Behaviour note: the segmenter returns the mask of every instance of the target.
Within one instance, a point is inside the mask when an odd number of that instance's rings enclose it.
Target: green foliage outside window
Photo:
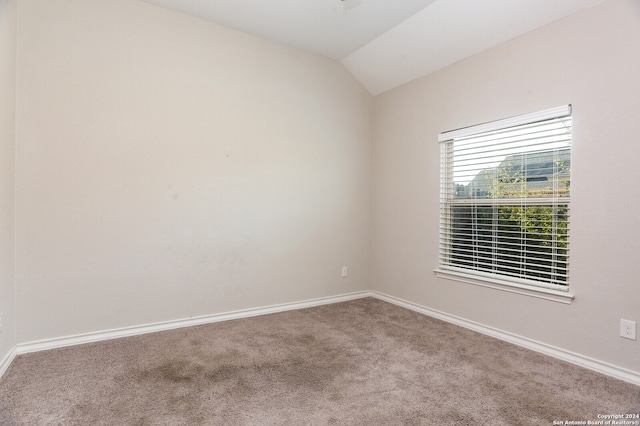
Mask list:
[[[475,205],[451,205],[452,230],[451,259],[453,265],[489,272],[563,285],[568,285],[568,203],[541,204],[518,202],[533,198],[544,198],[554,191],[566,197],[569,192],[569,181],[558,183],[554,189],[549,182],[528,181],[523,171],[506,162],[497,168],[483,171],[479,180],[483,183],[471,189],[456,185],[456,197],[474,197],[477,201]],[[561,161],[556,163],[554,179],[568,172],[569,165]]]

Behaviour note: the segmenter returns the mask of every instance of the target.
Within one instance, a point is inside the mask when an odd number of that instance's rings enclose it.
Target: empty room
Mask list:
[[[0,425],[640,425],[640,343],[636,334],[640,313],[640,77],[640,0],[0,0]]]

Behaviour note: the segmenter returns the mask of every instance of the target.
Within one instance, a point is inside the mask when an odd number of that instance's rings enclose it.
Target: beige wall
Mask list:
[[[15,131],[16,51],[16,0],[0,1],[0,312],[2,316],[2,330],[0,334],[0,363],[11,350],[15,343],[14,324],[14,211],[14,153]]]
[[[16,168],[16,278],[17,340],[23,342],[342,294],[369,289],[371,216],[371,127],[372,97],[338,63],[135,0],[21,0],[18,29],[18,138]],[[349,277],[340,278],[341,266],[349,266]]]
[[[640,373],[640,342],[618,338],[620,318],[640,321],[640,226],[637,212],[640,208],[637,186],[640,181],[640,77],[640,3],[636,0],[613,0],[513,40],[505,44],[379,96],[375,98],[374,289],[422,305],[635,371]],[[574,119],[571,237],[571,288],[576,297],[572,305],[567,305],[436,278],[433,271],[437,267],[439,196],[439,161],[438,132],[558,106],[573,103]]]

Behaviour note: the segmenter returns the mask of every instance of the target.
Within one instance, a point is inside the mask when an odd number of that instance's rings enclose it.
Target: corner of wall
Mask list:
[[[16,116],[15,112],[16,104],[16,94],[17,8],[17,0],[1,0],[0,5],[0,71],[0,322],[0,377],[7,370],[16,354],[15,321],[15,241],[14,235],[15,225],[15,172]]]

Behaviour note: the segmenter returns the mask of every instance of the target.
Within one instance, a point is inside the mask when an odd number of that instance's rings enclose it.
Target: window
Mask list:
[[[452,274],[482,281],[528,289],[546,289],[548,293],[567,292],[569,283],[569,233],[571,146],[571,106],[565,106],[535,113],[443,133],[438,136],[441,146],[441,195],[439,271],[445,275]]]

